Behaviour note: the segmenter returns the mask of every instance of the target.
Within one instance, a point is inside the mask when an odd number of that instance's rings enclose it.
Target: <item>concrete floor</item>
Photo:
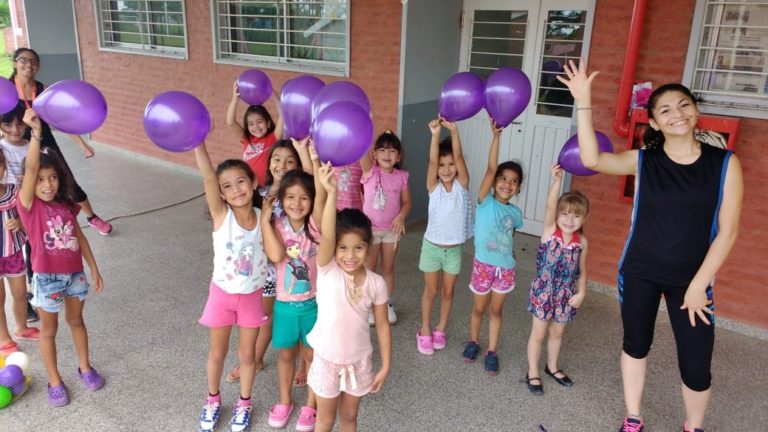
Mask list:
[[[63,321],[58,342],[60,368],[72,400],[70,406],[55,409],[47,407],[45,374],[36,343],[20,342],[22,349],[31,355],[33,382],[29,393],[0,413],[0,431],[139,430],[165,431],[196,430],[197,418],[205,392],[205,361],[208,343],[207,330],[196,323],[205,302],[211,269],[211,229],[202,198],[188,200],[202,192],[201,180],[191,173],[98,145],[96,158],[87,160],[63,138],[60,142],[76,175],[101,217],[113,219],[115,231],[107,238],[85,229],[105,281],[104,293],[90,296],[85,312],[90,338],[93,365],[106,377],[107,385],[97,393],[86,393],[77,381],[75,354]],[[525,349],[532,319],[525,309],[529,282],[534,275],[536,238],[518,234],[516,241],[518,287],[507,301],[499,355],[502,369],[497,377],[487,376],[480,362],[468,365],[461,360],[462,343],[467,337],[471,296],[466,287],[471,267],[471,250],[468,246],[457,288],[446,349],[429,358],[416,352],[415,334],[420,322],[421,275],[416,266],[423,231],[414,229],[405,236],[399,249],[395,303],[400,321],[393,329],[393,369],[382,393],[364,398],[359,417],[360,431],[479,431],[483,430],[538,431],[541,424],[548,432],[617,430],[624,412],[618,359],[622,332],[616,299],[592,290],[579,314],[567,330],[560,364],[576,385],[567,390],[544,376],[545,396],[531,396],[522,381],[526,371]],[[768,391],[763,365],[768,357],[768,341],[718,329],[713,367],[714,393],[706,424],[708,432],[765,430],[768,423]],[[680,431],[684,418],[673,339],[664,313],[660,313],[654,348],[651,353],[643,409],[648,431]],[[256,377],[252,431],[267,430],[267,410],[277,400],[276,352],[268,351],[265,370]],[[224,419],[236,400],[238,386],[223,383]],[[304,389],[293,391],[296,399],[303,400]],[[233,349],[226,369],[236,363]]]

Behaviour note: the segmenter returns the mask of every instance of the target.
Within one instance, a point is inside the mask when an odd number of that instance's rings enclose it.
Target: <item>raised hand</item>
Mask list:
[[[317,175],[320,182],[323,187],[329,194],[337,190],[337,183],[336,179],[331,162],[326,162],[320,166],[319,171]]]
[[[557,180],[559,181],[563,179],[564,174],[563,170],[560,166],[559,164],[554,164],[551,169],[551,175],[553,179],[553,180]]]
[[[457,128],[457,124],[455,122],[451,122],[441,117],[440,118],[440,124],[452,133],[456,132]]]
[[[576,102],[587,100],[591,99],[591,86],[594,79],[599,73],[599,71],[595,71],[589,74],[587,72],[587,66],[584,60],[580,59],[578,67],[572,59],[563,67],[567,78],[559,75],[555,77],[561,82],[568,87]]]
[[[439,135],[441,130],[441,123],[439,119],[433,119],[435,120],[431,120],[428,124],[428,127],[432,135]]]
[[[498,138],[501,134],[502,128],[498,127],[498,126],[492,118],[489,118],[490,126],[492,131],[493,137]]]
[[[308,148],[310,159],[313,163],[319,161],[319,157],[317,153],[316,148],[313,142],[310,142]]]

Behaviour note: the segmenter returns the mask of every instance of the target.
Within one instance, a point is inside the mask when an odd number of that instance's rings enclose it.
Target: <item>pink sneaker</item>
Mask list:
[[[88,224],[98,232],[102,235],[107,235],[111,232],[113,228],[111,224],[105,221],[98,216],[94,214],[95,215],[88,219]]]
[[[432,329],[432,343],[435,350],[443,350],[446,346],[446,333],[436,329]]]
[[[433,340],[432,336],[426,336],[422,335],[420,331],[417,331],[417,348],[420,353],[427,355],[431,355],[434,353]]]
[[[303,406],[300,410],[298,419],[295,430],[302,432],[312,432],[315,430],[316,416],[316,410],[312,408],[307,406]]]
[[[293,402],[289,405],[275,404],[270,411],[268,421],[269,426],[274,428],[281,429],[285,427],[289,421],[294,407]]]

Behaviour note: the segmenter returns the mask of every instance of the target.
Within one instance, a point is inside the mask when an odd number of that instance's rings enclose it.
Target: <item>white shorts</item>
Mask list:
[[[340,365],[328,361],[315,354],[308,373],[307,383],[317,396],[329,399],[338,397],[342,391],[356,397],[362,397],[370,392],[374,377],[371,355],[360,361],[347,365]]]

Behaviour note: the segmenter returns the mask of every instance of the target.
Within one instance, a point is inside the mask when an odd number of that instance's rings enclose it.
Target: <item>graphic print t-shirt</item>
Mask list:
[[[17,207],[23,224],[27,231],[28,240],[32,251],[31,256],[32,268],[35,273],[56,273],[71,274],[83,271],[83,262],[79,242],[77,236],[77,223],[76,216],[80,208],[76,206],[74,210],[64,205],[54,202],[45,202],[35,197],[29,210],[25,209],[19,200]]]

